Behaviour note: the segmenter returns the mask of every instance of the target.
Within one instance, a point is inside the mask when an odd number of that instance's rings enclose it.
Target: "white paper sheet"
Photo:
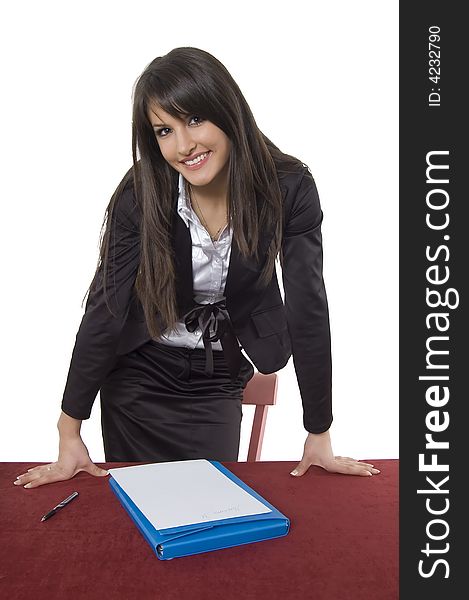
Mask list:
[[[109,469],[111,475],[157,530],[236,517],[267,513],[273,511],[236,484],[205,459],[175,461]]]

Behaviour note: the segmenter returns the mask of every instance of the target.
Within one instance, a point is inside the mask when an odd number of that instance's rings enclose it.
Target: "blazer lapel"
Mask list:
[[[253,288],[261,273],[273,233],[272,231],[264,231],[260,233],[258,261],[253,257],[243,258],[234,239],[232,241],[228,271],[224,294],[226,298],[227,308],[233,320],[240,320],[249,315],[251,305],[257,304],[257,295]],[[178,200],[178,174],[176,170],[173,179],[173,208],[171,241],[175,259],[176,279],[176,295],[179,317],[188,312],[193,306],[192,242],[189,228],[177,212]],[[250,294],[249,300],[245,294]]]

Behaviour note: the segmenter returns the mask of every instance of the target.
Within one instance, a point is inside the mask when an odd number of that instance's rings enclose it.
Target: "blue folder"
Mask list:
[[[108,478],[111,488],[144,537],[150,545],[159,559],[164,560],[180,557],[267,540],[287,535],[290,528],[290,523],[289,519],[221,464],[217,461],[209,461],[210,463],[226,476],[271,510],[269,513],[204,522],[204,524],[192,524],[176,527],[157,530],[143,514],[136,505],[113,478]]]

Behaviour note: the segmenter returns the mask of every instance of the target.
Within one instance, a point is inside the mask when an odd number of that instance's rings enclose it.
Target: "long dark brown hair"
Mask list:
[[[150,105],[157,104],[174,117],[185,117],[195,115],[212,122],[224,132],[231,142],[231,150],[229,158],[228,210],[233,230],[233,240],[243,257],[254,256],[256,260],[260,231],[273,230],[272,239],[258,283],[261,287],[267,285],[272,277],[278,254],[282,265],[281,247],[283,223],[282,214],[282,196],[278,179],[279,172],[296,172],[304,164],[296,157],[282,153],[259,129],[248,105],[238,86],[223,64],[208,52],[192,47],[179,47],[149,63],[134,84],[133,95],[132,148],[133,165],[125,175],[112,196],[106,211],[101,231],[100,252],[97,269],[87,292],[95,290],[98,278],[103,277],[103,288],[106,295],[110,240],[114,206],[126,186],[132,184],[136,202],[141,214],[140,229],[140,262],[134,288],[142,305],[150,334],[157,339],[162,333],[156,317],[157,312],[171,331],[181,316],[177,314],[174,259],[170,240],[174,170],[162,155],[148,115]]]

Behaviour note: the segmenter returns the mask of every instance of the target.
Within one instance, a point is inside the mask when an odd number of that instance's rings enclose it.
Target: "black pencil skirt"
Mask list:
[[[240,372],[236,380],[231,381],[223,351],[213,350],[214,373],[212,378],[205,375],[205,350],[171,346],[151,340],[139,348],[119,358],[100,389],[102,431],[106,462],[153,462],[204,458],[209,460],[236,461],[238,457],[242,414],[242,395],[245,387],[254,374],[254,367],[244,356]]]

